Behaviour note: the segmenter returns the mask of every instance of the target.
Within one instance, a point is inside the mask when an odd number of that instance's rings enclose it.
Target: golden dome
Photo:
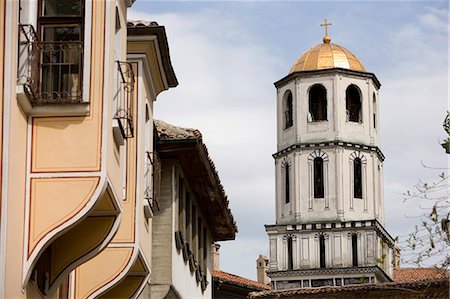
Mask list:
[[[358,71],[366,72],[364,65],[362,63],[353,53],[341,46],[331,43],[329,38],[327,35],[324,39],[324,43],[315,46],[303,53],[297,60],[291,68],[289,73],[304,71],[318,70],[336,68],[343,68]]]

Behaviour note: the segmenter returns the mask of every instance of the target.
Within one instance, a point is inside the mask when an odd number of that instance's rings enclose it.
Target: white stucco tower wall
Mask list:
[[[277,90],[277,151],[274,155],[276,179],[276,225],[266,225],[270,247],[269,275],[274,290],[360,283],[371,283],[391,281],[393,273],[392,261],[394,241],[384,228],[383,155],[379,147],[379,91],[381,84],[373,73],[369,73],[358,59],[349,51],[323,38],[324,42],[305,52],[296,62],[288,75],[275,83]]]

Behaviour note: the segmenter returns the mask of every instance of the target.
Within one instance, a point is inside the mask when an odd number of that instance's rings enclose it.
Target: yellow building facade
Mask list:
[[[127,9],[133,4],[132,0],[109,1],[103,0],[57,0],[15,1],[0,0],[0,83],[1,151],[0,278],[0,298],[135,298],[140,295],[147,298],[151,295],[151,283],[165,267],[152,260],[152,239],[155,229],[153,221],[159,212],[161,163],[154,149],[154,135],[153,104],[159,93],[178,84],[170,59],[165,28],[153,22],[126,22]],[[205,239],[209,245],[214,241],[235,238],[236,228],[225,197],[226,208],[214,213],[225,220],[221,233],[215,232],[216,218],[205,214]],[[197,267],[192,256],[194,270],[185,272],[192,277],[200,276],[195,287],[207,299],[206,282],[211,280],[209,269]],[[218,204],[199,197],[205,204],[198,203],[199,214]],[[176,234],[170,233],[171,247],[176,241]],[[158,264],[158,271],[152,271],[152,264]],[[178,298],[188,298],[181,293]]]

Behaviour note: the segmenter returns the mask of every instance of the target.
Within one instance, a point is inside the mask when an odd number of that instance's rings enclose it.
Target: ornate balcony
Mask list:
[[[146,201],[144,204],[144,212],[147,218],[150,218],[154,212],[160,210],[160,195],[161,173],[161,162],[157,153],[155,152],[146,152],[146,162],[144,176],[145,189],[144,192],[144,197]]]
[[[24,85],[30,97],[30,103],[34,105],[72,103],[78,103],[82,102],[82,74],[84,49],[82,41],[39,41],[37,34],[32,25],[19,25],[21,34],[23,36],[20,49],[20,54],[22,61],[19,67],[18,78],[18,83]]]

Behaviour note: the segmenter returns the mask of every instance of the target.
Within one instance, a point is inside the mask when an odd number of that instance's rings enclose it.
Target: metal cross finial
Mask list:
[[[325,35],[324,40],[323,38],[324,43],[329,43],[331,39],[328,36],[328,26],[332,25],[330,22],[329,24],[326,18],[324,21],[324,24],[320,24],[320,26],[325,27]]]

